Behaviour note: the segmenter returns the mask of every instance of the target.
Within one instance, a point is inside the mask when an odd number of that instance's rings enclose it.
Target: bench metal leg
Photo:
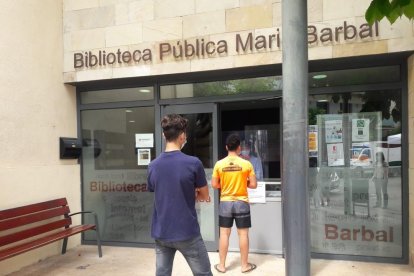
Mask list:
[[[66,252],[67,245],[68,239],[69,238],[64,238],[62,248],[62,254],[65,254]]]
[[[101,241],[100,238],[99,227],[97,215],[98,214],[94,213],[95,224],[96,226],[95,228],[96,232],[96,236],[98,249],[99,257],[102,257]]]

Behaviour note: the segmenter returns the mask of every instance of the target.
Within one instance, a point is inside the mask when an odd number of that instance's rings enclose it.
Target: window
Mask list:
[[[150,160],[155,158],[155,153],[154,140],[154,107],[145,107],[90,110],[81,110],[82,135],[84,143],[82,154],[83,178],[83,205],[86,210],[94,210],[98,215],[101,226],[101,240],[106,241],[153,243],[150,237],[150,224],[153,205],[153,195],[147,191],[147,164]],[[144,134],[148,137],[147,145],[138,143],[137,135]],[[85,240],[94,239],[92,234],[85,234]]]
[[[309,179],[310,191],[311,246],[313,252],[322,253],[401,258],[403,250],[402,236],[402,202],[401,153],[403,149],[401,143],[401,90],[381,90],[375,91],[335,94],[313,95],[309,97],[309,131],[317,142],[310,145]],[[318,104],[322,98],[328,104],[324,107]]]
[[[400,81],[400,68],[397,64],[393,66],[388,66],[365,68],[351,69],[328,71],[317,72],[313,72],[309,74],[309,87],[313,88],[322,87],[345,86],[354,85],[382,83],[390,83]]]
[[[153,87],[140,87],[136,88],[115,89],[107,90],[102,90],[88,91],[82,92],[80,96],[81,104],[102,103],[118,102],[129,101],[133,101],[150,100],[154,99],[154,92]]]
[[[212,82],[195,83],[174,85],[161,86],[161,99],[185,98],[192,97],[223,96],[228,95],[254,94],[261,93],[269,93],[282,90],[282,76],[274,76],[272,77],[265,77],[233,80]]]

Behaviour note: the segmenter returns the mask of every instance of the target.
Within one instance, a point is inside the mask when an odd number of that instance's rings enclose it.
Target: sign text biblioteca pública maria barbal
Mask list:
[[[229,52],[229,45],[227,40],[210,41],[203,38],[197,38],[189,40],[178,40],[174,42],[165,42],[157,43],[155,48],[161,62],[167,58],[173,58],[177,61],[188,60],[199,58],[206,58],[227,56]],[[154,56],[153,50],[149,48],[137,49],[132,51],[126,50],[109,51],[105,50],[78,52],[74,53],[74,68],[77,69],[110,66],[114,64],[132,64],[136,65],[142,63],[148,64],[153,62]],[[314,25],[308,25],[308,43],[309,47],[320,45],[330,45],[353,41],[369,39],[379,36],[378,22],[371,26],[366,23],[362,24],[358,27],[345,21],[342,25],[332,28],[326,27],[319,29]],[[238,54],[272,51],[281,49],[281,32],[279,28],[276,28],[275,32],[269,35],[255,35],[253,31],[243,35],[238,33],[235,34],[235,49]]]

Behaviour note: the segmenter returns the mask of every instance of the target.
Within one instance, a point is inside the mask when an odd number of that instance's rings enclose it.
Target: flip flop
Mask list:
[[[250,263],[247,264],[251,267],[250,268],[244,271],[241,272],[243,273],[247,273],[252,271],[258,267],[254,264]]]
[[[219,269],[219,264],[215,264],[217,265],[214,265],[214,267],[216,270],[217,271],[220,273],[224,273],[227,271],[223,270],[225,271]]]

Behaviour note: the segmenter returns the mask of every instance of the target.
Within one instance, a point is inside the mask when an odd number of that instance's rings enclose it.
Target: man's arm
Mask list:
[[[150,169],[148,173],[147,180],[148,189],[150,192],[154,192],[154,187],[151,182],[150,177],[151,179],[150,175],[151,177],[151,172]]]
[[[208,185],[205,185],[205,186],[198,188],[196,188],[196,200],[199,201],[205,201],[209,199],[209,192]]]
[[[256,176],[249,176],[248,182],[247,183],[247,187],[251,189],[256,189],[257,187],[257,181]]]
[[[221,188],[220,182],[219,178],[213,176],[211,180],[211,184],[213,188],[217,189]]]

